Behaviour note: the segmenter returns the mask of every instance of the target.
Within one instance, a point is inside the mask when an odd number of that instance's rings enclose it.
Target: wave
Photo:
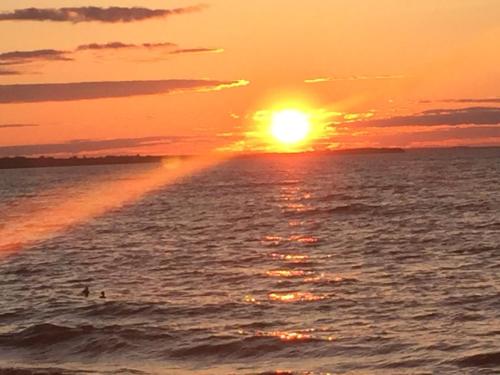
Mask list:
[[[0,367],[0,375],[73,375],[92,374],[96,374],[96,372],[91,370],[81,369],[70,369],[50,367],[47,368],[43,367]],[[148,374],[148,373],[135,369],[123,368],[120,368],[110,371],[100,369],[98,373],[101,374],[109,374],[113,375],[117,374],[128,375],[133,375]]]
[[[68,349],[74,354],[80,354],[91,355],[105,352],[110,353],[133,347],[137,341],[163,341],[172,338],[170,334],[150,328],[134,328],[116,325],[105,326],[100,328],[90,325],[83,325],[75,327],[64,326],[48,323],[43,323],[34,325],[19,331],[0,335],[0,346],[5,347],[29,349],[45,349],[51,347],[56,351],[59,344],[64,344],[64,349]]]
[[[474,355],[469,356],[458,360],[457,362],[460,366],[467,367],[493,367],[500,366],[500,352],[490,352],[488,353],[482,353]]]
[[[317,198],[317,201],[324,202],[347,201],[350,200],[359,199],[363,199],[367,197],[365,197],[348,195],[349,194],[337,193],[331,193],[333,194],[328,194]]]
[[[34,368],[6,367],[4,368],[0,368],[0,374],[3,375],[74,375],[86,373],[86,371],[73,371],[64,369],[56,368]]]
[[[284,211],[285,215],[292,216],[314,216],[328,214],[340,214],[344,215],[368,213],[372,214],[376,211],[382,208],[382,206],[365,204],[359,203],[351,203],[353,204],[340,205],[340,206],[324,208],[325,207],[310,208],[302,210],[290,210]]]
[[[283,354],[283,352],[293,352],[296,345],[311,344],[325,341],[325,340],[313,337],[297,340],[284,340],[279,337],[272,335],[261,335],[257,334],[251,337],[241,338],[224,339],[211,337],[209,339],[210,343],[206,343],[195,345],[189,345],[185,347],[171,351],[169,354],[175,358],[189,358],[210,357],[215,356],[219,358],[242,359],[247,359],[253,357],[261,357],[264,355],[274,355]],[[224,342],[214,343],[217,341],[222,341]]]
[[[352,203],[354,204],[343,205],[331,208],[324,210],[324,212],[330,213],[353,214],[367,212],[371,212],[381,208],[381,206],[371,205],[359,203]]]

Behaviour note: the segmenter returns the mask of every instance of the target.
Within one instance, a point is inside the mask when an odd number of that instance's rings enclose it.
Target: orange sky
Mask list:
[[[273,148],[259,132],[266,125],[259,115],[277,108],[298,107],[311,115],[314,126],[322,129],[321,134],[306,147],[313,149],[363,147],[414,147],[464,145],[500,145],[500,50],[496,47],[500,38],[500,2],[496,0],[403,1],[399,0],[334,1],[316,0],[209,0],[200,5],[198,1],[80,0],[62,1],[48,0],[1,0],[0,9],[0,155],[75,154],[122,154],[139,152],[143,154],[202,153],[215,149],[266,150]],[[175,10],[175,14],[166,12],[129,22],[118,21],[106,8],[112,6]],[[81,8],[89,6],[103,8],[98,22],[90,12],[84,19]],[[31,20],[22,20],[19,11],[31,7],[53,11],[30,13]],[[104,82],[92,89],[80,84],[63,86],[50,83]],[[135,17],[145,12],[131,9],[121,11]],[[64,20],[48,20],[55,14]],[[59,10],[62,6],[75,8],[69,11]]]

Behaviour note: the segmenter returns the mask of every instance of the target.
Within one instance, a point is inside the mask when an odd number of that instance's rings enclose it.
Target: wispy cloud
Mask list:
[[[385,75],[367,76],[361,75],[359,76],[349,76],[343,77],[339,76],[329,77],[320,77],[308,79],[303,80],[306,83],[320,83],[338,81],[347,81],[370,80],[387,80],[402,79],[406,77],[403,75]]]
[[[177,49],[171,52],[171,54],[191,54],[210,53],[220,53],[224,52],[224,49],[220,48],[188,48],[184,49]]]
[[[146,80],[142,81],[110,81],[88,82],[64,83],[29,84],[0,85],[0,103],[26,103],[56,101],[69,101],[106,98],[112,98],[127,97],[143,95],[163,94],[178,91],[190,90],[199,91],[214,91],[241,86],[249,83],[246,81],[228,81],[206,80]]]
[[[175,43],[166,42],[164,43],[153,43],[133,44],[129,44],[121,42],[111,42],[102,44],[94,43],[89,44],[81,45],[76,48],[76,51],[99,50],[108,50],[131,49],[166,49],[178,47]]]
[[[419,102],[424,104],[429,103],[441,102],[442,103],[458,103],[462,104],[473,103],[500,103],[500,98],[490,97],[492,98],[467,98],[453,99],[431,100],[423,100]]]
[[[464,125],[468,124],[475,125],[489,125],[500,124],[500,108],[484,107],[468,107],[470,108],[450,109],[434,109],[411,115],[405,116],[397,116],[379,119],[373,118],[364,120],[348,122],[349,126],[372,127],[408,126],[428,126],[451,125]]]
[[[225,89],[243,87],[248,85],[251,83],[247,80],[237,80],[239,81],[225,82],[221,82],[220,84],[209,86],[199,88],[197,91],[202,92],[220,91]]]
[[[18,75],[22,74],[22,73],[18,71],[10,70],[0,69],[0,76],[7,75]]]
[[[204,141],[204,139],[197,136],[150,136],[152,137],[129,138],[99,139],[81,139],[58,143],[34,144],[27,144],[8,146],[0,146],[0,157],[13,156],[52,155],[50,154],[70,154],[91,153],[103,151],[111,152],[119,150],[132,149],[165,145],[170,145],[182,142],[189,142]]]
[[[22,128],[37,127],[40,125],[36,124],[0,124],[0,131],[1,129],[16,128]]]
[[[41,49],[43,50],[21,51],[16,51],[0,53],[0,65],[9,65],[24,64],[40,60],[52,61],[56,60],[61,61],[69,61],[74,59],[67,56],[70,52],[58,50],[50,49]]]
[[[193,6],[169,9],[152,9],[141,7],[113,7],[105,8],[92,6],[84,7],[68,7],[56,9],[52,8],[31,8],[19,9],[9,12],[0,13],[0,21],[40,21],[67,22],[78,23],[83,22],[124,23],[151,19],[164,18],[171,16],[198,12],[204,9],[206,5],[197,5]]]
[[[133,44],[116,41],[107,43],[92,43],[80,45],[73,50],[66,50],[46,49],[23,51],[12,51],[0,53],[0,66],[20,65],[24,65],[37,62],[56,61],[74,61],[76,57],[77,53],[84,53],[88,51],[107,51],[105,52],[139,50],[152,51],[165,51],[169,54],[186,54],[219,53],[225,51],[220,48],[187,48],[183,49],[179,48],[177,44],[169,42],[146,43],[138,44]],[[8,75],[21,74],[21,71],[4,70],[0,70],[0,75]]]

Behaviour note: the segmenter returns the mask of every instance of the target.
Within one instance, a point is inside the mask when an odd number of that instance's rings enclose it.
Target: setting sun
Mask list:
[[[282,110],[274,113],[271,119],[271,126],[270,128],[272,136],[278,141],[287,145],[291,145],[305,140],[310,132],[311,125],[307,114],[298,110],[288,109],[286,110]]]

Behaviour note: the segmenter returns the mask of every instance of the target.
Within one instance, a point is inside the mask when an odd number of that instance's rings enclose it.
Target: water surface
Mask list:
[[[156,190],[135,201],[0,259],[0,368],[23,368],[27,374],[43,371],[56,373],[271,374],[277,371],[296,374],[500,374],[500,153],[499,149],[410,151],[404,154],[331,156],[274,156],[231,160],[174,184]],[[159,166],[138,165],[12,170],[0,171],[0,222],[15,219],[22,223],[29,215],[26,202],[38,209],[55,197],[74,200],[95,182],[117,181]],[[88,284],[91,294],[87,299],[78,294]],[[108,298],[98,298],[103,289]]]

